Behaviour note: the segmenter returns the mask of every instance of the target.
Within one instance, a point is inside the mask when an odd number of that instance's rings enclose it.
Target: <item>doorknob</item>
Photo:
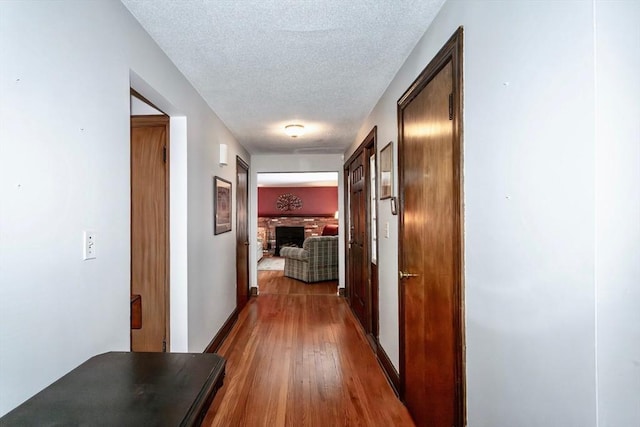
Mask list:
[[[417,277],[420,275],[418,274],[411,273],[407,273],[400,271],[399,271],[399,276],[400,280],[413,277]]]

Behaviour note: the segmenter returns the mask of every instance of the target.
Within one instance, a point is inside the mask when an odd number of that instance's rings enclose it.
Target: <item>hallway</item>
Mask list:
[[[227,358],[227,374],[224,385],[215,398],[203,425],[222,426],[413,426],[412,421],[406,409],[394,394],[345,299],[336,295],[336,282],[328,282],[309,285],[284,277],[282,271],[261,271],[259,276],[261,292],[257,298],[253,298],[240,314],[238,321],[217,353]]]

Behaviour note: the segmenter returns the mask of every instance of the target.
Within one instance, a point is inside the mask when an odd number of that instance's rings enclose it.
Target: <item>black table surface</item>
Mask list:
[[[182,426],[199,425],[216,391],[222,385],[226,360],[214,354],[174,353],[144,353],[110,352],[93,357],[1,418],[0,426]]]

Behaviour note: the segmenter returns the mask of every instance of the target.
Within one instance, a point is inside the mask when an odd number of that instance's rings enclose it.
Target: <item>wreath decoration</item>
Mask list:
[[[283,211],[291,211],[301,209],[303,204],[301,199],[297,196],[290,193],[286,193],[279,196],[276,202],[276,206],[278,210]]]

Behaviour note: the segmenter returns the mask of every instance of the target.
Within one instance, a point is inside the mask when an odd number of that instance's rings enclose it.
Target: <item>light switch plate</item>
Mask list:
[[[84,231],[83,236],[83,260],[96,259],[96,243],[95,232],[91,231]]]

